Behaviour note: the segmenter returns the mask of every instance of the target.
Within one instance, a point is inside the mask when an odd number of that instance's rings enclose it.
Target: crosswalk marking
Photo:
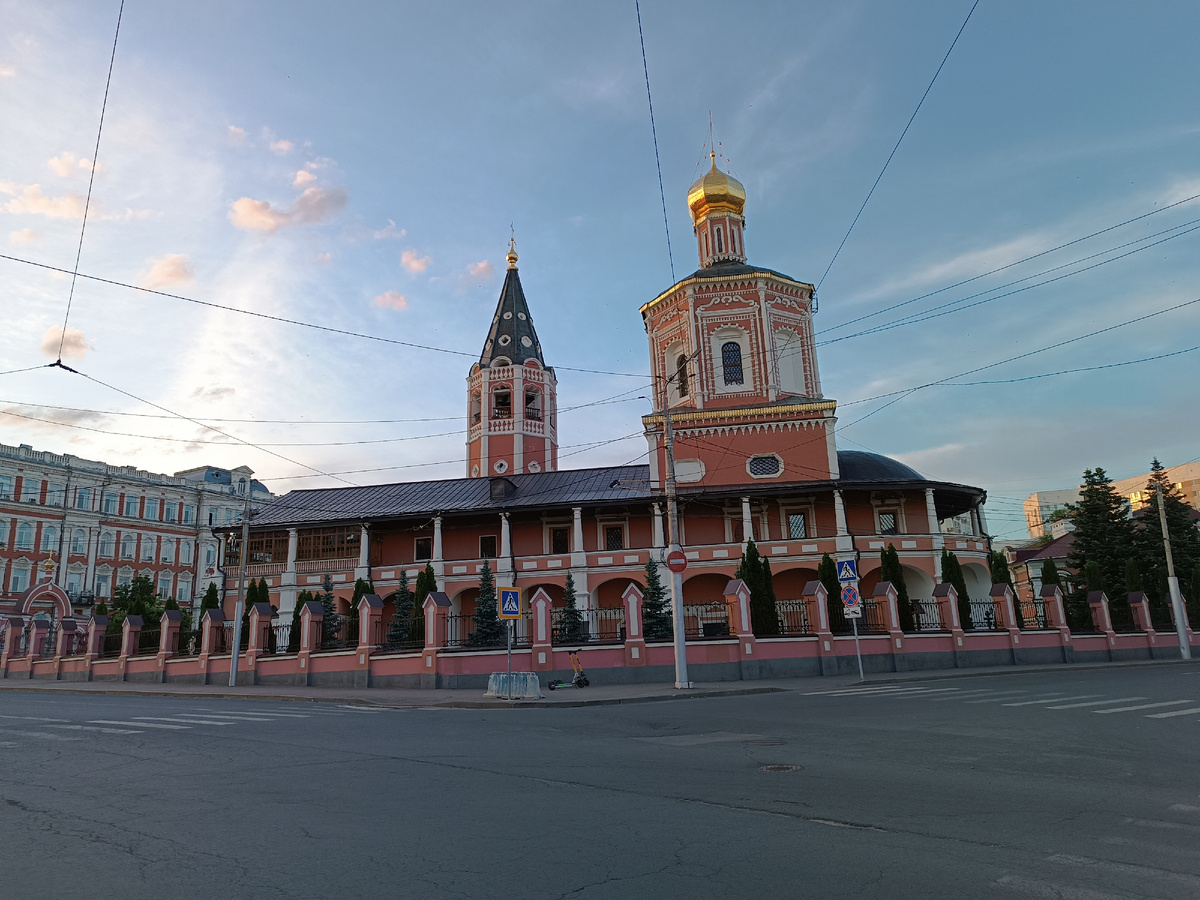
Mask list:
[[[51,724],[44,727],[72,730],[92,731],[113,734],[136,734],[143,733],[139,730],[103,727],[72,724]]]
[[[931,702],[948,702],[956,700],[969,695],[973,695],[977,697],[984,695],[1007,695],[1010,697],[1028,693],[1024,690],[1010,690],[1006,691],[988,690],[976,690],[978,691],[965,692],[947,697],[932,698]]]
[[[197,719],[176,717],[132,717],[138,721],[157,721],[188,724],[223,726],[236,724],[232,722],[208,721]]]
[[[1075,695],[1077,696],[1061,697],[1054,701],[1038,700],[1034,700],[1002,704],[1009,707],[1016,707],[1023,706],[1044,704],[1048,702],[1059,702],[1092,698],[1099,695]]]
[[[992,697],[982,699],[978,699],[966,701],[968,703],[1003,703],[1008,699],[1012,698],[1008,696]],[[1042,698],[1042,702],[1055,702],[1062,699],[1061,696],[1050,695]]]
[[[1129,702],[1143,700],[1148,698],[1135,696],[1131,697],[1117,698],[1105,700],[1096,700],[1088,702],[1074,703],[1063,705],[1048,706],[1048,708],[1053,710],[1070,709],[1104,705],[1115,703]]]
[[[141,728],[151,728],[181,730],[190,730],[191,726],[135,721],[105,720],[89,720],[89,724],[111,725]]]
[[[1092,710],[1096,714],[1103,714],[1118,713],[1171,706],[1175,706],[1187,703],[1194,703],[1197,701],[1191,700],[1178,700],[1174,701],[1170,701],[1115,708],[1114,709]]]
[[[1200,707],[1146,715],[1147,718],[1166,718],[1187,715],[1200,714]]]
[[[75,737],[69,737],[57,734],[43,732],[19,730],[7,728],[3,728],[1,733],[5,736],[19,736],[61,741],[77,741],[82,739]]]
[[[193,708],[186,713],[211,717],[236,718],[252,718],[258,720],[262,717],[277,718],[310,718],[311,714],[285,713],[254,710],[230,713],[221,713],[207,709],[202,710]]]
[[[51,718],[30,716],[0,715],[0,718],[5,719],[10,719],[26,721],[49,722],[66,722],[69,720],[58,718]]]

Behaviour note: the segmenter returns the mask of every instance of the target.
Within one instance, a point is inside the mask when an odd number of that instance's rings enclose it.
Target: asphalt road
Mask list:
[[[748,897],[877,898],[1062,898],[1068,900],[1200,897],[1200,667],[1163,667],[1009,675],[837,689],[815,678],[786,693],[574,709],[365,711],[334,704],[0,692],[0,899],[91,898],[320,898],[340,897],[602,898]]]

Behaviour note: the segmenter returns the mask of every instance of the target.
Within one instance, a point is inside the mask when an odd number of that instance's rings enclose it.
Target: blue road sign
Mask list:
[[[852,585],[848,584],[842,587],[842,600],[844,607],[843,613],[847,619],[862,618],[862,612],[861,599],[857,588]]]
[[[856,564],[855,559],[846,559],[837,561],[837,574],[839,582],[843,583],[857,581],[858,579]]]
[[[501,588],[499,592],[500,599],[499,618],[504,619],[516,619],[520,618],[520,608],[519,593],[518,589],[512,588]]]

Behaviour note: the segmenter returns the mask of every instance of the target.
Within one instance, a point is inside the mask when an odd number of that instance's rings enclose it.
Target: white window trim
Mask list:
[[[905,520],[904,505],[903,500],[880,500],[872,499],[874,517],[875,535],[885,537],[893,537],[908,534],[907,525]],[[884,535],[881,530],[880,513],[894,513],[896,517],[896,523],[897,529],[894,535]]]
[[[757,480],[770,479],[778,479],[784,474],[785,470],[784,460],[778,453],[758,453],[746,459],[745,466],[748,476]],[[779,467],[776,473],[763,475],[757,475],[751,472],[751,460],[763,457],[774,457],[778,462]]]
[[[568,548],[566,553],[572,553],[573,535],[573,518],[563,518],[561,519],[543,519],[543,555],[565,555],[553,553],[551,533],[553,529],[565,529],[567,533]]]
[[[675,461],[676,469],[676,479],[678,483],[683,484],[697,483],[703,480],[706,474],[706,467],[704,461],[698,458],[684,458]],[[698,470],[696,474],[687,471],[694,463]],[[680,471],[681,465],[685,470],[681,475]]]
[[[610,552],[620,552],[630,549],[628,518],[609,517],[605,518],[597,518],[596,523],[597,547],[599,552],[603,553]],[[610,551],[607,547],[606,532],[607,528],[618,528],[622,529],[622,548],[618,551]]]
[[[793,504],[781,505],[780,514],[781,534],[785,535],[787,540],[815,540],[815,507],[813,503],[802,504]],[[807,534],[805,538],[791,538],[790,533],[789,515],[805,515]]]
[[[756,379],[755,369],[750,351],[749,333],[744,328],[734,325],[724,325],[711,332],[710,339],[713,374],[713,382],[718,392],[725,393],[751,392],[755,389]],[[727,384],[724,379],[724,369],[722,346],[731,341],[739,344],[741,353],[743,384]]]
[[[727,544],[737,543],[735,539],[735,528],[741,525],[743,520],[741,506],[734,510],[725,510],[725,535]],[[752,509],[751,514],[752,525],[754,532],[754,539],[756,544],[763,542],[768,529],[768,520],[765,512]],[[739,546],[744,546],[745,542],[744,537]]]

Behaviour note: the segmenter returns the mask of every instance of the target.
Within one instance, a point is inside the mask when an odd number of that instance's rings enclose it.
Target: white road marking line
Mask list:
[[[244,715],[251,716],[255,716],[275,718],[306,718],[311,717],[305,714],[284,713],[264,712],[257,711],[244,714],[234,714],[240,716]]]
[[[1029,693],[1024,690],[1011,690],[1005,691],[985,690],[967,692],[947,697],[932,698],[930,702],[950,702],[961,699],[967,696],[972,696],[979,697],[983,695],[994,695],[999,699],[1001,694],[1011,698],[1017,695],[1023,695]]]
[[[262,717],[258,717],[237,715],[197,714],[195,715],[201,715],[207,718],[216,719],[226,719],[232,722],[250,721],[259,722],[269,722],[274,720]]]
[[[991,698],[980,699],[964,701],[968,703],[1003,703],[1007,697]],[[1056,702],[1065,698],[1060,695],[1049,695],[1042,698],[1042,702]]]
[[[1166,718],[1178,716],[1200,714],[1200,707],[1147,715],[1146,718]]]
[[[72,730],[91,731],[114,734],[134,734],[143,733],[139,730],[129,729],[110,728],[95,726],[89,726],[73,724],[52,724],[45,727]]]
[[[177,717],[132,717],[138,721],[159,721],[186,724],[225,726],[236,724],[232,722],[206,721],[199,719]]]
[[[1134,701],[1144,700],[1148,698],[1135,696],[1130,697],[1100,700],[1062,705],[1049,706],[1046,708],[1056,710],[1071,709]]]
[[[806,692],[804,696],[825,695],[842,695],[854,693],[869,694],[881,693],[919,689],[897,685],[889,685],[885,686],[849,686],[817,692]]]
[[[1057,702],[1093,698],[1099,695],[1075,695],[1077,696],[1061,697],[1053,701],[1040,700],[1024,701],[1016,703],[1007,703],[1003,705],[1012,707],[1034,705],[1044,704],[1048,702]]]
[[[1179,812],[1200,813],[1200,807],[1183,804],[1174,804],[1169,807],[1169,810]]]
[[[1106,870],[1123,875],[1133,875],[1144,881],[1150,877],[1184,884],[1193,889],[1192,896],[1196,896],[1196,891],[1200,891],[1200,877],[1192,875],[1140,864],[1116,862],[1101,859],[1064,854],[1054,854],[1047,857],[1046,861],[1085,868],[1091,871]]]
[[[89,724],[111,725],[144,728],[151,728],[181,730],[190,730],[191,726],[144,722],[138,721],[104,720],[89,720]]]
[[[1093,710],[1094,714],[1102,714],[1117,713],[1170,706],[1174,706],[1183,704],[1197,702],[1193,700],[1178,700],[1176,701],[1170,701],[1123,707],[1113,709]]]
[[[70,720],[58,718],[50,718],[29,716],[0,715],[0,718],[5,719],[10,719],[27,721],[50,722],[67,722]]]
[[[386,710],[368,708],[339,704],[338,708],[347,710],[358,713],[376,714],[381,712],[385,712]]]
[[[5,735],[13,735],[51,740],[64,741],[78,741],[82,738],[71,737],[50,733],[19,730],[5,728],[1,731]]]
[[[18,746],[17,742],[5,741],[0,741],[0,749],[10,749]]]

